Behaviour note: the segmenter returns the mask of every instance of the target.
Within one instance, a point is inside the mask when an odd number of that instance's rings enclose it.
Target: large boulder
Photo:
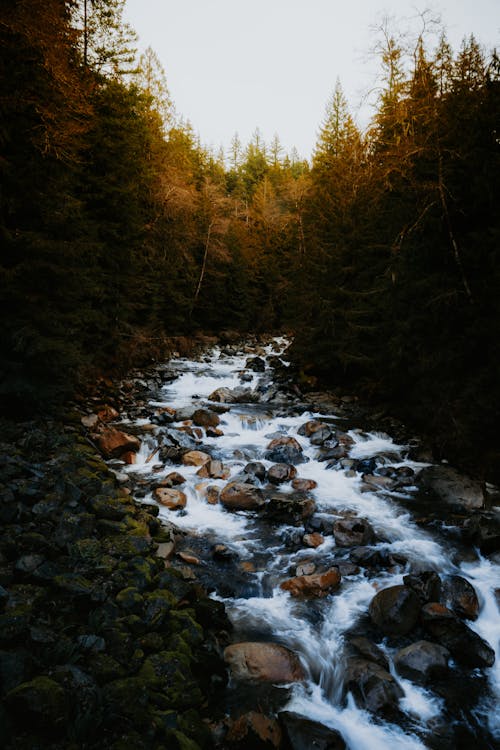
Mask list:
[[[421,604],[418,596],[413,590],[403,585],[396,585],[379,591],[372,600],[369,607],[369,614],[374,624],[386,635],[406,635],[414,628],[418,621]]]
[[[333,568],[326,572],[317,574],[298,576],[289,579],[283,582],[280,587],[284,590],[288,591],[292,596],[300,598],[323,598],[336,589],[337,589],[341,581],[341,576],[337,568]]]
[[[100,433],[97,439],[98,447],[106,459],[119,458],[125,453],[131,451],[136,452],[140,449],[141,441],[136,437],[115,429],[107,428]]]
[[[224,487],[220,494],[220,501],[223,506],[231,510],[255,510],[261,507],[266,502],[261,490],[250,484],[243,482],[231,482]]]
[[[192,419],[194,424],[198,426],[205,427],[216,427],[220,424],[220,419],[218,415],[214,412],[210,410],[206,409],[197,409],[194,413]]]
[[[279,713],[278,717],[282,727],[284,736],[288,743],[289,750],[345,750],[346,745],[341,734],[337,731],[309,719],[299,714],[288,711],[283,711]]]
[[[67,710],[65,693],[63,688],[58,683],[46,676],[37,676],[32,681],[23,683],[15,688],[7,694],[4,700],[12,716],[20,722],[24,722],[25,726],[52,734],[56,734],[62,731],[67,721]]]
[[[333,531],[336,545],[341,547],[360,546],[367,545],[374,541],[375,535],[373,529],[369,522],[365,519],[361,518],[345,518],[337,520],[334,524]]]
[[[479,602],[478,597],[474,588],[465,578],[457,575],[453,575],[443,581],[443,588],[441,602],[455,613],[458,617],[471,620],[476,620],[479,612]]]
[[[488,643],[472,630],[449,609],[442,604],[433,602],[425,605],[422,609],[422,620],[424,627],[432,636],[436,640],[449,651],[456,660],[466,667],[475,668],[491,667],[495,660],[495,652]]]
[[[422,488],[433,492],[443,501],[451,505],[459,506],[468,510],[474,510],[483,508],[485,503],[485,494],[483,484],[464,475],[448,465],[435,465],[423,469],[418,476],[418,482]]]
[[[354,650],[366,660],[371,661],[377,664],[385,670],[389,671],[389,662],[384,652],[367,638],[362,636],[359,636],[349,639],[348,643]]]
[[[308,460],[303,454],[301,446],[295,438],[288,436],[275,437],[268,445],[264,457],[265,459],[276,463],[284,463],[296,465],[304,462]]]
[[[351,692],[357,705],[361,708],[376,714],[390,714],[397,709],[399,699],[404,696],[404,692],[399,684],[390,673],[374,662],[362,659],[348,659],[344,680],[344,687],[347,692]]]
[[[297,656],[292,651],[276,643],[247,642],[229,645],[224,652],[224,659],[230,670],[233,677],[238,680],[264,681],[279,684],[302,681],[306,676]]]
[[[434,678],[442,676],[447,670],[450,653],[444,646],[424,640],[421,640],[398,651],[394,657],[394,665],[398,673],[402,676],[418,683],[425,684],[431,682]]]

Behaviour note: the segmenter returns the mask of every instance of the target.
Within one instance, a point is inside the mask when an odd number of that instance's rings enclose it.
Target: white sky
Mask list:
[[[415,18],[420,10],[430,8],[441,15],[450,42],[456,51],[464,35],[474,34],[487,50],[500,45],[500,0],[430,0],[426,3],[402,0],[127,0],[125,18],[138,33],[140,50],[150,45],[159,57],[166,73],[169,89],[179,114],[190,121],[204,144],[227,147],[235,131],[245,144],[257,126],[268,143],[276,131],[286,149],[296,146],[302,156],[310,157],[328,100],[338,76],[353,112],[362,126],[366,124],[371,110],[361,104],[363,97],[375,83],[380,63],[368,54],[376,39],[370,28],[386,14],[404,20],[397,28],[421,29]]]

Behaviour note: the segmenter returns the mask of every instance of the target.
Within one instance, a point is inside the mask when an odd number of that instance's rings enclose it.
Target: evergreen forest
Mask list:
[[[422,34],[412,45],[403,44],[385,26],[380,32],[377,62],[383,84],[370,125],[362,131],[355,123],[340,82],[334,83],[311,162],[284,150],[278,136],[266,144],[258,128],[247,145],[235,135],[227,154],[217,153],[201,144],[194,128],[176,112],[160,62],[151,48],[138,57],[134,32],[123,20],[124,0],[3,0],[0,9],[0,300],[0,403],[10,415],[47,410],[102,373],[119,372],[157,354],[165,337],[222,332],[287,331],[293,336],[291,355],[305,389],[326,386],[382,405],[433,438],[435,452],[490,480],[500,478],[500,59],[471,35],[453,50],[443,32],[437,45]]]

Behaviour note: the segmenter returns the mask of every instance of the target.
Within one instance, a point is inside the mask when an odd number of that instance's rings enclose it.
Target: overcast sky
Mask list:
[[[179,114],[190,121],[204,144],[227,147],[235,131],[246,144],[257,125],[268,142],[276,131],[287,150],[295,145],[304,158],[310,156],[328,99],[338,76],[354,113],[363,127],[370,112],[361,102],[376,80],[379,62],[368,54],[375,41],[373,28],[385,14],[403,20],[397,27],[419,29],[418,11],[428,7],[440,14],[453,47],[457,49],[463,36],[473,33],[486,48],[500,47],[500,0],[433,0],[425,4],[403,0],[243,0],[127,0],[126,18],[139,34],[140,50],[150,45],[158,55],[165,70],[170,92]]]

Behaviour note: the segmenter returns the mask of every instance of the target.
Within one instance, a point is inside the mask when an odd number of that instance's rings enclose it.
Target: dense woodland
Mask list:
[[[202,146],[192,127],[176,113],[160,63],[151,49],[137,59],[135,33],[122,21],[123,0],[3,0],[0,11],[0,175],[1,282],[0,381],[2,405],[25,412],[68,395],[98,373],[122,369],[166,336],[219,331],[289,330],[294,333],[293,356],[305,386],[328,385],[387,405],[433,438],[441,454],[498,479],[500,459],[498,434],[500,391],[500,60],[470,36],[457,50],[422,33],[412,43],[404,42],[384,23],[377,32],[378,64],[382,82],[372,123],[364,133],[357,127],[338,81],[329,102],[311,163],[284,151],[277,136],[267,145],[257,129],[250,143],[242,144],[236,134],[227,155]]]

